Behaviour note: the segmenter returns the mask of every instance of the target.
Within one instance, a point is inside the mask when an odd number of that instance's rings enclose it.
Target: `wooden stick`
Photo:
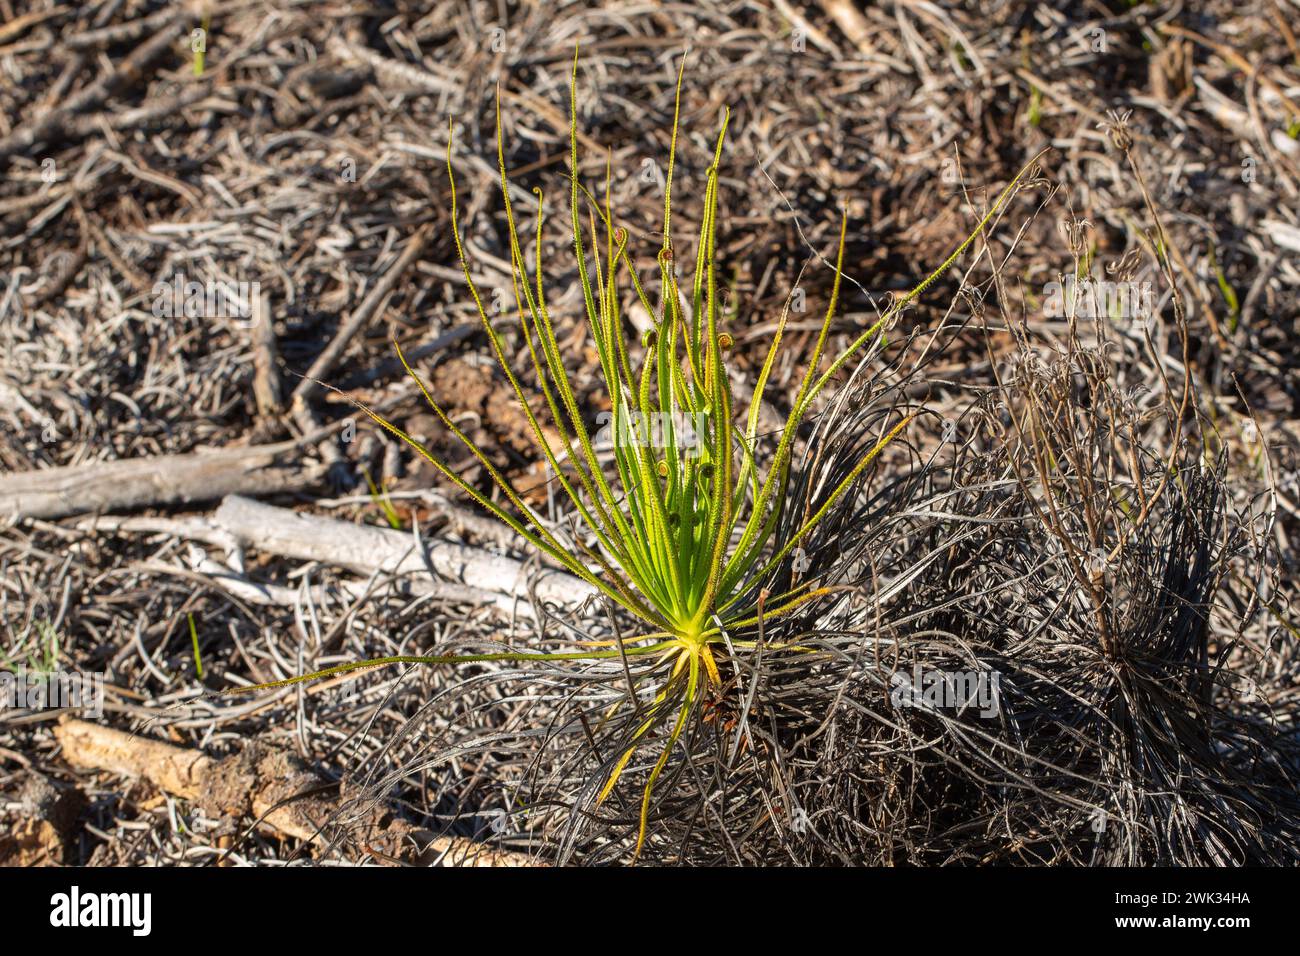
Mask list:
[[[282,407],[282,393],[280,375],[276,364],[278,352],[270,306],[262,294],[254,296],[254,311],[252,328],[253,362],[254,372],[253,391],[259,415],[265,418],[273,418],[281,413]]]
[[[207,4],[187,4],[188,10],[171,5],[147,16],[117,24],[103,27],[67,37],[64,41],[71,49],[83,49],[137,39],[168,27],[174,22],[187,17],[197,23],[207,10]]]
[[[429,567],[444,577],[475,587],[505,594],[524,594],[530,571],[525,564],[517,560],[472,547],[439,540],[423,540],[423,555],[411,534],[305,514],[267,505],[233,494],[225,499],[213,517],[214,522],[243,542],[264,552],[341,566],[366,575],[376,573],[427,575]],[[567,573],[548,569],[539,575],[534,586],[539,601],[575,606],[596,594],[595,588]]]
[[[304,762],[287,752],[252,746],[243,753],[216,761],[197,750],[179,747],[74,718],[63,717],[53,730],[64,760],[74,768],[106,772],[120,776],[142,778],[168,794],[200,804],[206,812],[258,818],[262,828],[324,848],[331,846],[321,827],[337,814],[338,801],[319,795],[332,787]],[[349,820],[351,829],[375,831],[396,854],[398,862],[429,863],[435,860],[450,866],[526,867],[539,865],[524,854],[487,846],[463,837],[434,835],[398,820],[381,827],[382,810],[375,807],[359,827]]]
[[[873,47],[870,40],[870,27],[868,21],[850,0],[819,0],[819,4],[827,15],[832,19],[847,38],[864,54],[872,51]]]
[[[205,578],[247,603],[264,606],[297,606],[303,598],[300,588],[253,581],[245,575],[242,542],[212,517],[190,515],[176,518],[163,516],[95,516],[78,521],[77,528],[96,534],[167,534],[183,540],[199,541],[225,551],[224,562],[202,552],[202,557],[188,568],[154,562],[145,562],[131,566],[151,573]],[[482,588],[455,581],[436,580],[427,574],[418,574],[401,582],[407,592],[480,607],[492,607],[507,619],[516,618],[536,619],[537,614],[529,601],[519,599],[511,592]],[[363,600],[375,592],[376,586],[368,574],[365,579],[351,578],[338,581],[338,588],[354,600]],[[318,603],[325,601],[326,587],[313,584],[306,593],[309,598]],[[523,539],[514,539],[503,544],[519,544]],[[258,548],[265,549],[265,545],[257,541]]]
[[[279,444],[222,449],[218,451],[115,461],[105,461],[31,471],[0,477],[0,517],[57,518],[80,513],[116,511],[142,507],[200,502],[235,494],[283,493],[310,487],[320,479],[324,467],[299,462],[301,448],[312,435]]]
[[[189,800],[198,799],[202,779],[213,761],[199,751],[187,750],[142,737],[128,734],[102,725],[65,716],[54,729],[55,738],[63,748],[62,758],[73,767],[107,771],[120,776],[141,777],[168,793]]]

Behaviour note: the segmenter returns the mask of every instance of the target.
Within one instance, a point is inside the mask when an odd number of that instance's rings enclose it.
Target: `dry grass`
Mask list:
[[[852,216],[844,301],[829,348],[846,343],[958,243],[1002,185],[1045,146],[1041,181],[1010,207],[988,239],[898,321],[889,356],[865,369],[805,437],[804,502],[851,454],[867,426],[900,405],[925,411],[809,554],[808,573],[833,576],[853,589],[792,629],[827,652],[817,661],[761,656],[700,713],[689,759],[672,762],[646,859],[664,862],[1295,862],[1296,537],[1300,532],[1300,223],[1294,211],[1300,186],[1300,61],[1293,0],[1198,4],[1194,15],[1173,4],[878,4],[856,20],[832,19],[821,4],[305,4],[284,0],[214,5],[202,76],[195,75],[187,36],[201,12],[152,2],[0,2],[0,264],[0,470],[12,472],[272,441],[344,422],[351,407],[300,379],[338,338],[338,359],[323,377],[448,452],[389,348],[399,337],[468,433],[545,509],[550,501],[502,382],[493,378],[451,248],[443,157],[451,114],[467,198],[461,224],[480,287],[510,293],[506,228],[495,210],[494,93],[501,84],[512,170],[554,196],[565,171],[567,69],[582,41],[586,177],[598,180],[608,151],[634,246],[654,249],[677,58],[691,48],[683,126],[706,131],[731,107],[719,236],[743,388],[752,385],[786,296],[798,286],[809,311],[792,317],[790,355],[803,355],[830,286],[840,203]],[[412,599],[403,580],[357,581],[354,573],[163,530],[110,533],[73,518],[11,520],[0,532],[0,648],[14,658],[57,632],[62,665],[107,673],[106,721],[221,754],[250,739],[291,749],[363,799],[383,797],[414,821],[576,862],[627,860],[635,835],[633,799],[586,813],[619,729],[590,719],[626,690],[618,665],[572,680],[545,666],[385,670],[245,700],[206,692],[366,657],[611,632],[603,609],[536,620],[431,594]],[[75,775],[58,759],[47,711],[0,722],[0,801],[13,819],[33,814],[21,787],[35,773],[88,798],[56,849],[68,862],[265,863],[305,857],[301,848],[105,775]],[[438,483],[393,441],[362,427],[307,444],[303,458],[331,466],[318,488],[273,500],[313,512],[386,526],[361,469],[387,488],[404,529],[504,549],[517,547],[425,491]],[[890,706],[891,674],[914,666],[1000,670],[1006,703],[999,721]],[[1158,326],[1045,315],[1045,284],[1080,267],[1157,290]],[[260,281],[271,324],[153,314],[153,285],[175,276]],[[284,586],[287,603],[253,604],[212,577],[214,560],[251,582]],[[550,299],[561,344],[577,351],[579,285]],[[702,182],[713,145],[695,134],[681,142],[680,178]],[[591,401],[595,356],[574,354],[575,387]],[[328,861],[370,860],[342,826]],[[1112,110],[1127,111],[1134,168],[1113,140]],[[791,393],[794,363],[776,367],[769,397]],[[187,614],[195,618],[205,678],[195,676]],[[561,216],[549,217],[545,246],[566,246]],[[684,200],[673,214],[689,230],[700,213]],[[387,273],[392,293],[364,303]],[[201,503],[159,517],[208,513]]]

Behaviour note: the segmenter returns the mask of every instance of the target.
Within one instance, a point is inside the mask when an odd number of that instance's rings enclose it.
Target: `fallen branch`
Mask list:
[[[314,604],[324,603],[327,590],[318,584],[304,589],[251,581],[241,573],[204,554],[190,569],[157,562],[143,562],[133,565],[133,569],[149,573],[206,579],[239,600],[262,606],[298,607],[306,600]],[[431,580],[426,576],[403,581],[404,593],[413,596],[432,596],[441,600],[481,607],[493,607],[506,617],[536,618],[535,612],[530,604],[506,594],[454,582]],[[338,589],[354,601],[362,601],[374,594],[379,586],[372,580],[351,579],[338,582]]]
[[[66,716],[53,730],[66,762],[76,768],[144,779],[170,795],[194,802],[206,813],[230,818],[253,817],[261,829],[327,849],[332,845],[323,830],[339,817],[338,799],[322,795],[336,788],[294,754],[249,742],[239,754],[216,760],[196,750],[179,747]],[[388,812],[382,807],[373,807],[347,819],[348,834],[381,859],[407,863],[477,867],[530,866],[538,865],[525,854],[490,847],[460,836],[436,836],[400,820],[387,820]]]
[[[832,19],[847,38],[864,54],[870,52],[873,48],[870,36],[870,25],[860,11],[848,0],[819,0],[822,10]]]
[[[530,572],[526,564],[510,557],[446,541],[424,540],[419,543],[407,533],[303,514],[233,495],[224,500],[211,520],[240,541],[270,554],[331,564],[368,575],[376,573],[426,575],[430,568],[440,576],[472,586],[504,594],[525,594]],[[534,586],[539,601],[575,606],[596,594],[595,588],[565,572],[548,569],[537,576]]]
[[[103,461],[25,472],[0,477],[0,517],[56,518],[89,512],[126,510],[141,507],[201,502],[233,494],[283,493],[310,487],[323,475],[323,466],[300,462],[297,455],[307,438],[277,444],[223,449],[219,451],[116,461]]]
[[[264,298],[259,295],[254,297],[254,321],[251,328],[254,373],[253,390],[259,416],[265,419],[277,416],[282,410],[283,395],[279,371],[277,364],[278,350],[270,307]]]

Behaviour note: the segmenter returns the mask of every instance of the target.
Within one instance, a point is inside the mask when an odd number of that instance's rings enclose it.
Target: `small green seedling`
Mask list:
[[[1228,309],[1228,328],[1229,334],[1236,333],[1241,314],[1239,301],[1235,291],[1217,260],[1216,252],[1213,242],[1208,247],[1209,264],[1215,274],[1216,280]]]
[[[194,77],[202,77],[205,67],[206,49],[210,20],[210,16],[204,16],[201,21],[201,26],[191,32],[191,51],[193,55],[192,68]]]
[[[56,630],[49,621],[42,619],[35,622],[38,637],[33,646],[26,650],[27,670],[32,673],[49,677],[57,667],[60,651],[60,641]],[[0,651],[0,668],[17,674],[20,669],[19,664],[5,652]],[[21,642],[14,652],[18,653],[22,647]]]
[[[602,458],[569,375],[547,301],[542,235],[545,202],[538,188],[532,272],[519,236],[506,165],[498,94],[496,127],[499,176],[508,231],[518,336],[537,391],[529,391],[471,273],[461,236],[450,130],[447,158],[454,243],[493,354],[530,427],[532,438],[561,490],[574,526],[568,535],[545,522],[437,401],[397,346],[398,356],[445,429],[468,450],[502,496],[494,501],[416,439],[370,409],[360,406],[376,423],[407,443],[458,488],[535,548],[616,604],[641,626],[627,637],[591,642],[578,651],[390,657],[352,663],[241,690],[276,687],[370,666],[397,663],[446,664],[486,661],[648,659],[654,666],[638,670],[637,682],[656,681],[627,704],[642,716],[618,754],[612,755],[597,802],[611,793],[634,754],[661,729],[659,752],[642,791],[637,853],[644,841],[652,791],[706,688],[723,684],[729,655],[754,650],[758,628],[829,592],[810,579],[782,593],[769,594],[764,585],[911,419],[906,415],[886,429],[820,508],[779,541],[775,536],[789,489],[796,432],[827,385],[855,357],[883,344],[888,321],[951,267],[1011,197],[1032,162],[1003,190],[976,228],[943,265],[907,294],[895,299],[883,316],[820,369],[840,294],[847,222],[842,216],[833,288],[803,375],[788,402],[789,414],[769,454],[760,450],[759,412],[783,339],[790,303],[783,309],[747,408],[737,407],[727,366],[734,336],[723,328],[715,237],[719,196],[719,166],[729,119],[724,114],[706,179],[691,276],[679,276],[680,252],[670,228],[683,73],[679,72],[665,188],[663,234],[657,257],[658,297],[652,299],[633,264],[626,229],[616,223],[607,163],[603,201],[579,182],[576,56],[570,86],[570,168],[568,205],[582,306],[612,418],[613,455]],[[620,286],[622,278],[655,325],[639,348],[630,338]],[[538,413],[548,416],[554,438],[544,431]]]
[[[402,522],[385,488],[382,492],[374,481],[368,470],[363,467],[362,472],[367,484],[372,502],[382,511],[390,527],[395,530],[402,530]]]
[[[203,677],[203,670],[197,632],[194,620],[192,613],[187,614],[188,625],[192,641],[193,654],[196,674],[200,681]]]

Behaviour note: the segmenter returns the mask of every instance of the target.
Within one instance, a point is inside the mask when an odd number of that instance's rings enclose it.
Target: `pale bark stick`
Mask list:
[[[253,388],[258,414],[264,418],[272,418],[280,414],[283,405],[280,375],[277,366],[277,347],[271,310],[265,296],[259,294],[254,297],[254,312],[251,330],[254,375]]]
[[[522,561],[476,548],[438,540],[422,540],[429,566],[411,534],[298,513],[233,495],[225,499],[213,517],[214,522],[250,546],[278,555],[337,565],[365,574],[379,573],[427,575],[428,566],[441,576],[472,586],[506,594],[525,594],[530,571]],[[563,571],[545,570],[538,572],[535,588],[539,600],[567,605],[577,604],[596,594],[596,590],[583,581]]]
[[[323,469],[317,465],[306,465],[298,460],[304,440],[267,445],[230,448],[207,452],[115,461],[103,461],[24,472],[0,477],[0,519],[13,516],[52,519],[80,513],[117,511],[149,506],[199,503],[232,494],[282,493],[310,487],[320,479]]]

